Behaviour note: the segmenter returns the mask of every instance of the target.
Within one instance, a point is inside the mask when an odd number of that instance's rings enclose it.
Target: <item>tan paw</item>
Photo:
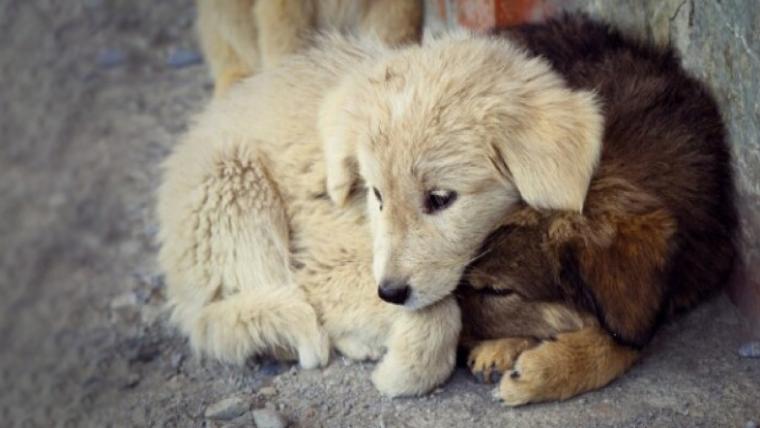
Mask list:
[[[504,338],[502,339],[489,340],[481,342],[470,351],[468,359],[468,365],[471,371],[478,381],[485,383],[494,383],[498,382],[504,372],[512,368],[517,357],[525,350],[535,345],[536,341],[534,339],[522,338]]]
[[[313,369],[319,367],[326,366],[329,361],[330,351],[330,345],[328,336],[319,326],[315,331],[308,335],[298,344],[297,349],[299,364],[303,369]]]
[[[552,355],[545,343],[540,346],[522,353],[518,358],[511,370],[505,373],[496,392],[498,398],[502,400],[506,405],[517,406],[529,403],[560,399],[561,392],[557,390],[558,384],[564,383],[563,374],[558,371],[564,366],[555,364],[557,355]]]

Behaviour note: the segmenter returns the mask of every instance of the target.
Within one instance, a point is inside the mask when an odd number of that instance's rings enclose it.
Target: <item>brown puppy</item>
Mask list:
[[[501,31],[498,35],[516,40],[534,54],[547,58],[572,88],[594,90],[603,104],[605,126],[601,162],[592,180],[582,213],[539,212],[526,208],[511,214],[487,242],[488,255],[473,265],[458,292],[463,315],[463,344],[470,349],[469,364],[475,374],[487,381],[504,372],[497,395],[509,405],[566,398],[605,385],[629,368],[663,319],[688,308],[729,281],[737,253],[733,240],[737,226],[730,155],[719,111],[705,86],[685,73],[673,51],[639,44],[605,25],[577,16]]]

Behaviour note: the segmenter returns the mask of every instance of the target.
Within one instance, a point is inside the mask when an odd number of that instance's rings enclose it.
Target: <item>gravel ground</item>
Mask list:
[[[303,371],[270,361],[252,361],[244,367],[230,367],[191,356],[186,342],[166,325],[164,283],[156,265],[154,191],[159,179],[159,163],[211,94],[206,70],[199,60],[192,33],[193,11],[190,0],[136,1],[128,0],[12,1],[0,1],[0,273],[0,421],[3,427],[64,426],[275,426],[384,427],[545,426],[714,426],[744,427],[760,421],[760,359],[740,356],[759,352],[744,342],[750,337],[728,299],[720,297],[662,330],[638,367],[607,388],[566,402],[506,409],[491,399],[489,387],[474,383],[464,370],[429,397],[387,400],[374,391],[368,378],[373,365],[352,363],[336,356],[324,370]]]

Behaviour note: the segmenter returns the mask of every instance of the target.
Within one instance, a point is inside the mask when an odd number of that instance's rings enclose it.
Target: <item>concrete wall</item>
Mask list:
[[[654,43],[674,45],[681,54],[685,67],[698,77],[708,82],[722,107],[735,157],[743,227],[741,244],[746,258],[746,268],[732,290],[733,300],[742,307],[743,312],[754,319],[755,333],[760,332],[760,99],[760,2],[753,0],[428,0],[430,22],[433,27],[462,25],[481,30],[497,24],[511,24],[509,17],[518,17],[517,21],[536,20],[563,10],[582,10],[611,22]],[[499,11],[511,7],[515,12],[505,20]]]

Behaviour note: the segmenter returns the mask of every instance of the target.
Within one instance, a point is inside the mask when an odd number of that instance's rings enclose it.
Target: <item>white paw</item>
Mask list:
[[[391,397],[395,397],[407,395],[410,388],[406,379],[400,378],[397,371],[389,365],[387,360],[383,360],[376,368],[372,374],[371,379],[373,384],[378,391],[384,395]]]
[[[383,350],[378,348],[374,348],[368,344],[364,342],[351,337],[343,337],[335,341],[334,345],[338,352],[339,352],[344,356],[352,360],[358,361],[377,360],[382,356]]]
[[[430,376],[425,369],[411,362],[407,364],[402,364],[387,355],[379,364],[372,375],[372,381],[375,386],[382,394],[390,397],[409,396],[420,395],[428,392],[434,388],[440,382],[436,382],[434,376]]]
[[[300,343],[297,349],[299,364],[303,369],[312,369],[326,365],[329,361],[330,347],[329,340],[326,334],[320,329],[317,334],[314,335],[307,340]]]

